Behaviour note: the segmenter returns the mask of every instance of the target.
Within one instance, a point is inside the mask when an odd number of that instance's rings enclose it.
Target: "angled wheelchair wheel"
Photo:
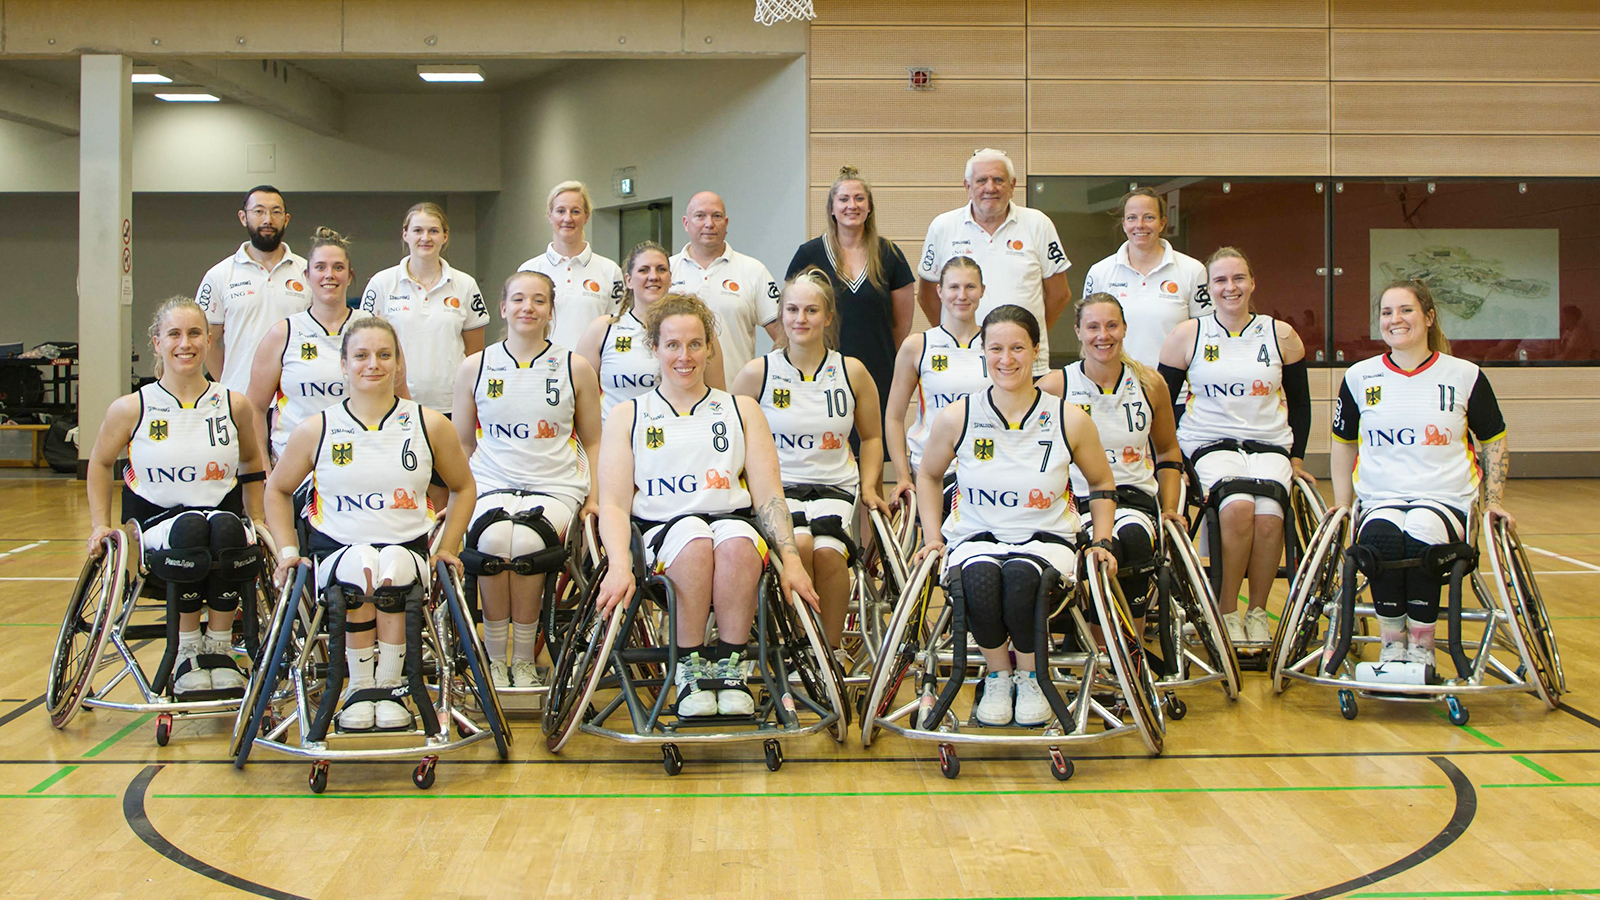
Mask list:
[[[1517,652],[1529,667],[1535,694],[1551,709],[1558,708],[1565,685],[1553,629],[1533,575],[1531,565],[1521,541],[1513,529],[1508,529],[1503,521],[1492,522],[1486,512],[1483,521],[1485,533],[1489,534],[1491,564],[1501,599],[1510,614],[1509,626]]]
[[[797,596],[781,597],[776,577],[769,573],[767,578],[770,601],[783,609],[771,617],[778,628],[779,637],[786,652],[785,664],[798,676],[801,686],[812,703],[834,712],[835,720],[828,728],[828,733],[838,742],[844,742],[850,726],[850,707],[844,700],[843,675],[824,638],[820,621],[815,611]]]
[[[1195,549],[1182,529],[1169,520],[1163,520],[1162,524],[1174,570],[1171,586],[1173,601],[1184,609],[1187,620],[1195,626],[1196,634],[1212,668],[1224,675],[1222,683],[1226,696],[1231,700],[1237,699],[1242,678],[1238,660],[1233,646],[1226,633],[1215,597],[1210,590],[1210,585]],[[1180,635],[1179,652],[1183,652]]]
[[[865,691],[861,715],[861,738],[863,747],[870,747],[878,729],[877,722],[888,710],[923,644],[926,610],[934,585],[936,569],[940,562],[939,556],[931,554],[920,563],[908,580],[898,599]]]
[[[894,604],[908,575],[904,561],[900,554],[898,538],[889,522],[877,510],[869,510],[868,517],[872,530],[872,540],[863,547],[861,559],[855,572],[850,607],[851,622],[846,631],[846,641],[860,641],[859,647],[845,646],[853,659],[875,661],[894,612]]]
[[[454,635],[467,664],[466,669],[458,672],[476,701],[491,731],[501,761],[509,757],[510,735],[507,722],[489,673],[489,658],[465,605],[463,588],[458,574],[444,562],[436,563],[436,585],[443,593],[455,631]],[[449,636],[441,635],[441,640],[449,644]]]
[[[1149,753],[1157,757],[1163,752],[1165,723],[1153,673],[1142,644],[1142,636],[1135,632],[1131,613],[1114,580],[1108,577],[1105,567],[1096,568],[1088,579],[1089,595],[1094,604],[1101,623],[1116,623],[1116,627],[1107,628],[1102,624],[1106,647],[1130,714]]]
[[[1295,477],[1290,485],[1291,513],[1294,518],[1295,542],[1291,545],[1286,542],[1285,553],[1290,573],[1297,571],[1300,562],[1310,550],[1310,539],[1327,514],[1327,505],[1313,484],[1302,478]]]
[[[129,540],[126,534],[119,530],[103,541],[101,556],[86,561],[71,596],[56,643],[48,678],[45,702],[54,728],[64,728],[78,712],[91,689],[91,684],[127,588]]]
[[[605,574],[606,564],[602,564],[591,584],[591,589],[565,648],[556,663],[542,726],[549,751],[559,753],[576,733],[584,720],[612,652],[627,608],[620,603],[608,617],[602,617],[594,604],[594,595]],[[630,603],[642,602],[643,598],[637,593]]]
[[[264,634],[261,649],[252,662],[252,668],[235,721],[229,752],[236,768],[242,768],[247,760],[255,738],[260,735],[277,685],[286,675],[285,667],[298,655],[298,647],[293,638],[297,624],[303,626],[300,612],[311,570],[309,565],[303,564],[296,569],[279,601],[273,607],[273,616]]]
[[[1349,540],[1352,518],[1349,508],[1341,507],[1327,513],[1307,541],[1307,549],[1293,578],[1283,614],[1277,625],[1271,650],[1271,676],[1275,692],[1282,692],[1290,682],[1283,672],[1297,665],[1323,640],[1322,621],[1325,615],[1335,610],[1342,591],[1344,550]]]

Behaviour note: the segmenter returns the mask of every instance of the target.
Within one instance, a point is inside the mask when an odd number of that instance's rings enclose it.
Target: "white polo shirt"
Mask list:
[[[991,235],[973,219],[970,204],[937,216],[929,226],[917,272],[923,280],[937,283],[942,266],[953,256],[962,255],[976,260],[982,271],[985,293],[977,313],[979,323],[996,306],[1016,304],[1032,311],[1040,324],[1041,342],[1034,370],[1036,377],[1049,370],[1049,343],[1042,281],[1069,270],[1071,263],[1062,249],[1055,225],[1044,212],[1011,203],[1006,219]]]
[[[717,317],[720,329],[717,338],[728,385],[755,354],[754,331],[778,318],[781,287],[762,262],[737,252],[725,244],[724,252],[703,269],[690,255],[687,247],[671,259],[671,293],[699,296]]]
[[[241,244],[236,253],[213,266],[203,277],[195,296],[211,325],[223,325],[225,346],[223,371],[214,375],[231,390],[247,393],[255,354],[260,341],[275,323],[293,314],[308,309],[312,300],[307,283],[307,262],[283,244],[284,255],[270,271],[249,256],[246,242]]]
[[[559,254],[551,243],[545,253],[525,261],[517,271],[538,271],[552,278],[555,289],[555,319],[548,338],[555,344],[568,349],[576,347],[584,331],[597,317],[614,315],[624,294],[623,272],[616,262],[593,252],[592,245],[587,244],[577,256],[566,257]]]
[[[387,319],[396,330],[405,359],[408,387],[413,400],[447,415],[451,413],[456,372],[465,357],[464,332],[486,326],[490,319],[475,278],[442,262],[441,278],[431,290],[425,289],[407,273],[405,258],[398,265],[381,271],[369,281],[361,302],[362,311]]]
[[[1207,271],[1203,263],[1174,249],[1164,238],[1161,263],[1146,276],[1129,265],[1128,243],[1124,242],[1116,253],[1094,264],[1087,273],[1083,291],[1084,296],[1097,292],[1109,293],[1121,302],[1127,326],[1123,349],[1130,357],[1153,369],[1157,366],[1162,345],[1173,329],[1186,319],[1211,314],[1214,310],[1206,287]]]

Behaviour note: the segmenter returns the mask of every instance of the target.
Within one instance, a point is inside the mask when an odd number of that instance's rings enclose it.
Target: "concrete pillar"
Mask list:
[[[81,58],[79,218],[78,321],[80,352],[78,393],[80,478],[109,403],[130,389],[132,276],[131,215],[132,171],[131,114],[131,58],[119,55],[86,55]]]

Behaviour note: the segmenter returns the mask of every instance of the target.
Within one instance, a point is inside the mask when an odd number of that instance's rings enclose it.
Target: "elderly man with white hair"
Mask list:
[[[1013,163],[1003,151],[987,149],[978,150],[967,162],[964,181],[970,203],[940,215],[930,224],[918,265],[918,303],[930,322],[939,321],[938,279],[944,263],[953,256],[967,256],[979,263],[986,289],[978,311],[979,322],[992,308],[1013,303],[1031,311],[1040,323],[1042,338],[1035,366],[1036,377],[1050,370],[1048,331],[1072,299],[1065,273],[1071,264],[1062,249],[1055,225],[1043,212],[1011,203],[1017,180]]]

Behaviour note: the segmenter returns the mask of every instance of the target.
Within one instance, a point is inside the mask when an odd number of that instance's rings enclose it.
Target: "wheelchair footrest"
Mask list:
[[[237,699],[242,699],[244,695],[244,686],[232,689],[210,689],[179,692],[171,692],[172,699],[177,702],[202,702]]]
[[[763,723],[759,706],[756,714],[746,716],[730,715],[714,715],[686,717],[674,715],[674,730],[683,730],[693,728],[722,727],[733,726],[755,726]]]
[[[1386,663],[1360,662],[1355,666],[1355,677],[1358,682],[1384,684],[1423,685],[1437,683],[1432,667],[1422,663],[1406,662],[1390,662]]]

